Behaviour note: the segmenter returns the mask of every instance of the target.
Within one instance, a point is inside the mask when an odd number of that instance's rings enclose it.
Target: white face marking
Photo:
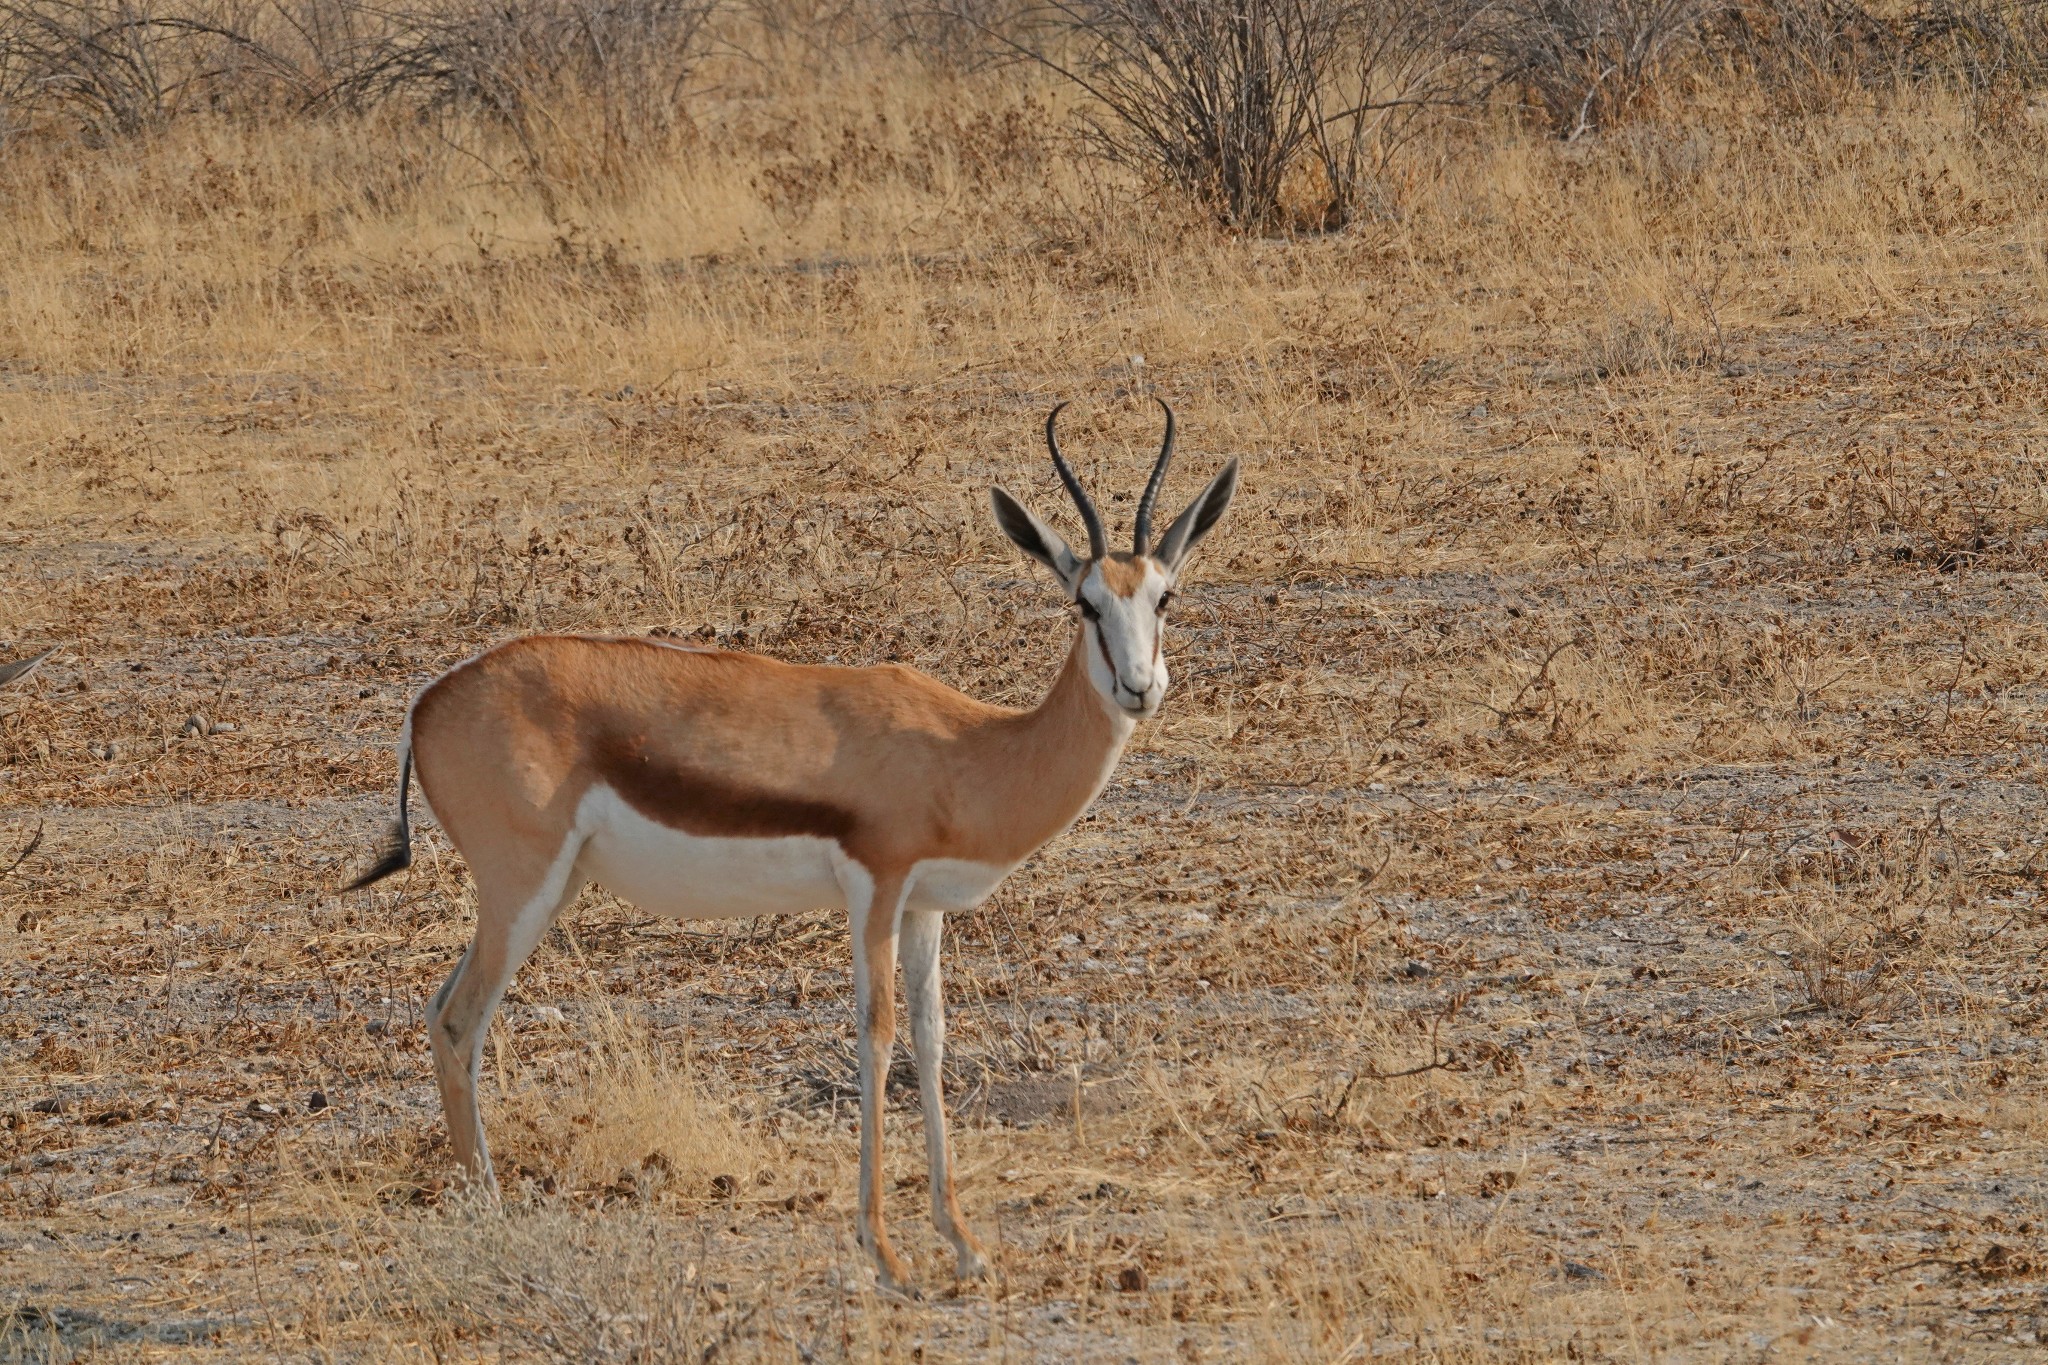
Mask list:
[[[1089,658],[1090,675],[1099,691],[1129,718],[1149,717],[1157,712],[1170,679],[1163,654],[1159,605],[1173,581],[1156,562],[1146,559],[1141,584],[1128,596],[1112,591],[1104,581],[1100,564],[1093,565],[1082,580],[1077,595],[1091,636]]]
[[[647,819],[602,783],[589,789],[578,808],[578,827],[589,834],[577,866],[584,875],[648,913],[674,918],[721,919],[844,908],[847,898],[835,866],[843,859],[835,841],[813,836],[757,837],[708,837],[689,834]]]

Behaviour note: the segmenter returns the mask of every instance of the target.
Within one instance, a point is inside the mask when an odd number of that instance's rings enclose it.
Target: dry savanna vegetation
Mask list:
[[[1714,7],[1575,0],[1475,9],[1239,0],[907,11],[780,4],[352,8],[345,5],[0,3],[0,661],[56,653],[0,685],[0,1360],[2005,1361],[2048,1341],[2048,981],[2041,764],[2048,642],[2048,138],[2037,11],[2023,5]],[[453,1185],[420,1019],[474,916],[464,868],[431,828],[410,874],[345,898],[391,810],[392,744],[413,689],[489,642],[535,630],[653,633],[807,661],[910,663],[981,698],[1028,704],[1051,679],[1071,628],[1055,590],[994,531],[982,490],[997,480],[1072,527],[1036,429],[1052,400],[1079,397],[1066,443],[1111,521],[1126,526],[1157,435],[1155,394],[1181,414],[1174,508],[1234,454],[1245,488],[1189,574],[1167,642],[1177,683],[1092,812],[948,932],[949,1072],[964,1203],[998,1261],[990,1284],[954,1286],[924,1210],[915,1085],[899,1060],[887,1133],[892,1224],[928,1295],[879,1295],[854,1238],[852,988],[843,915],[675,924],[591,892],[548,936],[493,1027],[483,1086],[506,1202],[483,1208]],[[1314,38],[1272,57],[1217,11]]]

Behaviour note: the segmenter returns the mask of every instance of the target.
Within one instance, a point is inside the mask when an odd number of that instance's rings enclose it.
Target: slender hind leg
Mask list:
[[[456,1162],[473,1183],[494,1194],[497,1188],[476,1096],[483,1042],[492,1016],[517,970],[529,957],[550,924],[582,887],[571,877],[581,839],[571,839],[552,864],[525,878],[478,877],[478,922],[476,934],[454,971],[429,1003],[428,1024],[430,1048]]]
[[[937,1228],[956,1250],[958,1276],[963,1279],[981,1278],[989,1268],[982,1248],[961,1215],[955,1194],[942,1082],[945,1029],[940,957],[943,915],[933,910],[905,910],[902,921],[900,955],[922,1104],[932,1212]]]
[[[911,1295],[917,1293],[886,1233],[883,1210],[882,1123],[887,1077],[894,1041],[894,982],[897,952],[897,932],[905,881],[900,874],[869,878],[858,868],[842,871],[842,884],[848,904],[854,955],[860,1090],[861,1094],[859,1219],[861,1240],[884,1287]]]

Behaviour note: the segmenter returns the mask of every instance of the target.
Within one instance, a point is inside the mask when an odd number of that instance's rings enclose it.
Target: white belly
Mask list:
[[[835,841],[812,836],[752,837],[703,837],[682,832],[643,817],[606,786],[594,786],[579,807],[578,826],[585,836],[576,872],[648,913],[677,918],[737,918],[846,908],[846,897],[835,869],[842,857]]]
[[[979,905],[1011,871],[1011,867],[954,859],[930,859],[916,864],[908,903],[911,908],[946,911],[965,911]]]

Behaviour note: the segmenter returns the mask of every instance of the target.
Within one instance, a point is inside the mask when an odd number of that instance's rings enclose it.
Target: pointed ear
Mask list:
[[[1027,555],[1048,567],[1056,576],[1065,590],[1072,592],[1084,566],[1063,539],[1002,488],[993,486],[989,489],[994,517],[1003,533]]]
[[[1234,496],[1238,484],[1239,462],[1233,458],[1224,468],[1172,523],[1151,554],[1170,575],[1176,575],[1195,547],[1218,522]]]

